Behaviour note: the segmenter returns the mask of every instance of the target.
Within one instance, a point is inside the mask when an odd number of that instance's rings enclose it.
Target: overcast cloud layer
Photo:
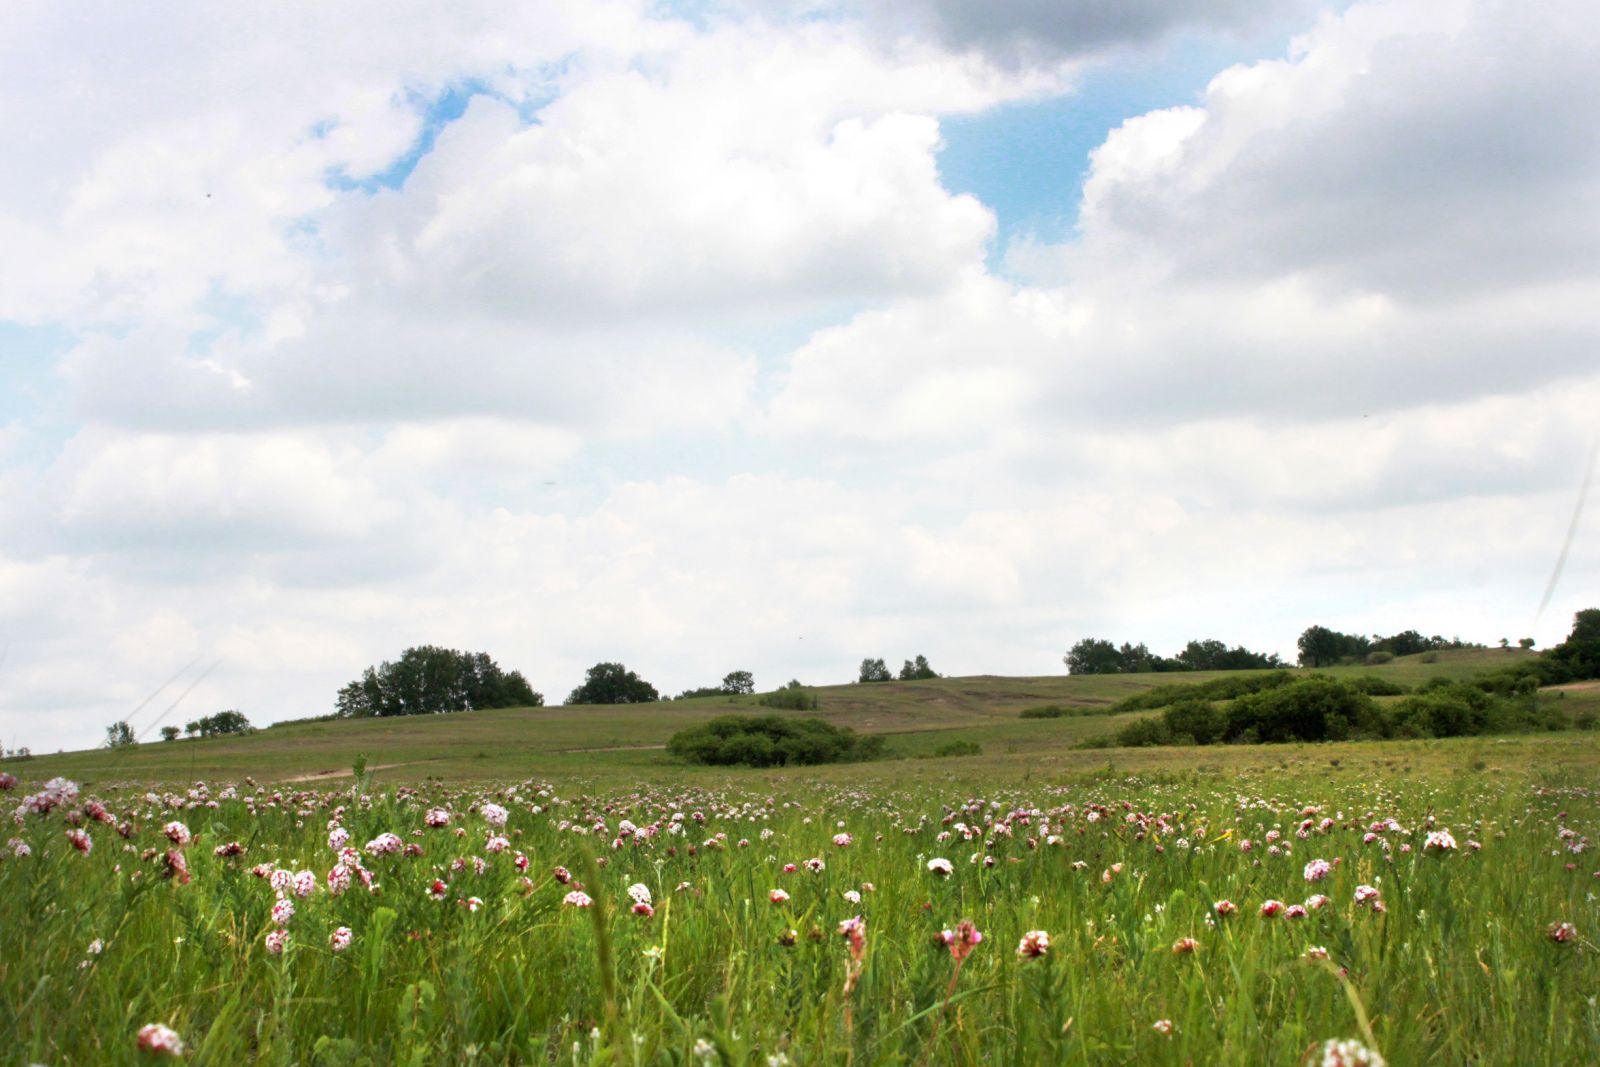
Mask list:
[[[1600,28],[1586,3],[1476,0],[1169,4],[917,3],[721,4],[687,9],[585,1],[534,5],[281,4],[234,12],[89,3],[25,6],[0,25],[0,454],[0,745],[84,747],[187,664],[217,664],[173,718],[236,706],[258,724],[329,711],[335,690],[367,666],[420,642],[487,651],[557,702],[597,660],[621,660],[670,693],[749,668],[760,684],[849,681],[861,657],[926,655],[942,673],[1050,674],[1080,636],[1146,641],[1165,653],[1204,636],[1287,654],[1306,625],[1559,641],[1575,610],[1600,603],[1600,526],[1582,523],[1551,609],[1534,621],[1600,419]],[[998,240],[997,208],[943,182],[941,122],[1074,93],[1087,77],[1282,25],[1296,27],[1271,57],[1220,69],[1196,97],[1124,120],[1061,184],[1071,237]],[[184,687],[181,679],[133,721],[144,730]]]

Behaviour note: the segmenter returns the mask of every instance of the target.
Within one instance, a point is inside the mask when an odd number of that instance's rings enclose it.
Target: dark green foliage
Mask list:
[[[1119,712],[1159,708],[1187,699],[1214,700],[1229,699],[1289,684],[1295,679],[1295,675],[1286,669],[1270,672],[1246,673],[1194,683],[1175,683],[1156,687],[1128,697],[1114,705],[1113,712]]]
[[[727,697],[729,694],[719,686],[703,687],[686,690],[677,695],[675,699],[679,700],[716,697]]]
[[[127,721],[117,721],[106,728],[106,738],[103,746],[111,750],[136,744],[136,739]]]
[[[785,688],[762,696],[758,700],[762,706],[791,710],[816,710],[819,706],[819,700],[814,692],[797,686]]]
[[[650,703],[660,699],[655,688],[619,663],[601,662],[589,669],[584,683],[573,690],[567,699],[567,705],[620,704]]]
[[[174,725],[161,726],[160,732],[164,741],[174,741],[178,739],[181,733],[180,728]]]
[[[1279,656],[1275,653],[1265,655],[1253,652],[1241,646],[1230,648],[1217,639],[1191,640],[1176,657],[1183,669],[1199,671],[1272,669],[1283,666]]]
[[[1019,713],[1019,717],[1025,719],[1050,719],[1063,717],[1073,714],[1076,709],[1071,709],[1058,705],[1047,705],[1025,708]]]
[[[1051,719],[1067,717],[1097,716],[1114,714],[1115,709],[1110,705],[1080,706],[1070,705],[1066,706],[1052,704],[1025,708],[1019,713],[1019,717],[1025,719]]]
[[[884,743],[882,736],[862,736],[849,729],[831,725],[823,720],[774,716],[726,716],[676,734],[668,741],[668,753],[677,758],[705,765],[790,766],[859,761],[881,755]]]
[[[752,672],[740,670],[729,672],[723,679],[721,689],[724,693],[734,695],[745,695],[754,693],[754,682]]]
[[[1226,732],[1229,720],[1226,712],[1210,703],[1202,700],[1189,699],[1169,706],[1162,715],[1162,721],[1173,738],[1181,743],[1207,745],[1221,740]]]
[[[1562,682],[1600,678],[1600,608],[1591,608],[1576,612],[1572,629],[1567,639],[1543,655],[1540,662],[1543,668],[1544,684],[1558,684]]]
[[[940,676],[932,669],[924,655],[918,654],[914,660],[905,660],[899,674],[899,680],[922,680],[935,679]]]
[[[863,683],[887,682],[892,680],[892,676],[883,659],[879,658],[875,659],[867,658],[862,661],[859,669],[858,682]]]
[[[1142,673],[1190,671],[1273,669],[1283,665],[1278,655],[1255,653],[1241,646],[1230,647],[1215,639],[1191,640],[1175,657],[1167,658],[1150,652],[1146,645],[1125,643],[1119,647],[1103,639],[1085,638],[1074,644],[1064,658],[1070,674]]]
[[[362,717],[441,713],[474,709],[543,705],[543,696],[533,690],[518,671],[505,672],[485,653],[470,653],[434,646],[421,646],[407,649],[398,660],[367,668],[360,680],[349,683],[338,692],[335,712],[342,717]]]
[[[1373,699],[1350,685],[1322,675],[1312,675],[1283,686],[1240,697],[1228,707],[1226,737],[1230,741],[1251,741],[1270,742],[1343,740],[1359,734],[1381,734],[1381,722]]]
[[[933,754],[937,757],[960,757],[982,755],[982,748],[977,742],[962,740],[947,743],[938,747]]]
[[[1403,696],[1407,691],[1404,686],[1389,679],[1374,675],[1366,675],[1355,678],[1346,679],[1347,683],[1369,696]]]
[[[186,723],[186,733],[204,738],[252,733],[253,729],[246,716],[236,710],[226,710]]]
[[[1493,698],[1481,688],[1467,683],[1448,682],[1442,685],[1430,684],[1396,704],[1390,711],[1388,718],[1392,735],[1403,737],[1450,737],[1483,733],[1489,722]]]
[[[1438,635],[1424,637],[1416,630],[1407,630],[1388,637],[1341,633],[1322,626],[1311,626],[1302,633],[1297,642],[1300,666],[1323,667],[1349,664],[1387,662],[1382,656],[1391,658],[1445,650],[1484,647],[1454,638],[1447,639]]]

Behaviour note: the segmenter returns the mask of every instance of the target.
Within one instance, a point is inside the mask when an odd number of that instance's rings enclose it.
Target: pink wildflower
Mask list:
[[[592,906],[593,902],[592,898],[587,894],[580,890],[573,890],[567,894],[563,899],[563,903],[570,906],[580,908],[586,908]]]
[[[769,893],[769,901],[773,904],[778,905],[786,903],[790,898],[790,894],[781,888],[774,888]]]
[[[349,927],[339,926],[331,933],[329,943],[330,950],[336,954],[342,953],[349,948],[353,940],[353,934]]]
[[[1326,860],[1318,858],[1313,860],[1306,864],[1303,872],[1306,882],[1316,882],[1327,876],[1332,870],[1332,865]]]
[[[1191,937],[1184,937],[1175,942],[1172,946],[1172,952],[1179,955],[1186,954],[1191,954],[1199,948],[1199,942],[1195,939]]]
[[[265,947],[269,953],[275,955],[281,955],[288,943],[289,935],[287,930],[279,928],[269,931],[264,937]]]
[[[1283,912],[1286,907],[1282,901],[1270,899],[1262,903],[1259,913],[1262,918],[1270,918],[1275,917]]]
[[[959,961],[964,959],[976,945],[982,942],[983,936],[971,921],[963,920],[956,925],[955,930],[945,929],[940,936],[942,941],[948,947],[953,958]]]
[[[65,835],[73,847],[80,852],[86,855],[92,851],[92,841],[89,834],[83,830],[74,828],[66,831]]]
[[[1050,946],[1048,932],[1043,930],[1034,930],[1026,932],[1023,936],[1016,951],[1018,956],[1024,958],[1038,958],[1047,954]]]
[[[137,1048],[143,1052],[175,1058],[182,1058],[185,1050],[179,1035],[172,1029],[162,1024],[151,1023],[144,1026],[138,1032],[136,1040]]]
[[[1551,941],[1560,944],[1572,942],[1577,938],[1577,932],[1575,926],[1568,921],[1550,925],[1547,931],[1547,935]]]

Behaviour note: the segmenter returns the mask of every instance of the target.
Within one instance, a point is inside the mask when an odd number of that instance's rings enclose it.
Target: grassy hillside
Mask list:
[[[661,749],[675,731],[724,713],[769,713],[751,697],[723,697],[642,705],[558,707],[467,712],[448,715],[281,724],[244,737],[147,743],[116,751],[98,750],[61,754],[7,766],[28,780],[62,774],[80,781],[176,781],[253,776],[260,780],[320,782],[346,775],[359,753],[387,781],[415,781],[430,777],[496,779],[534,775],[621,774],[652,780],[696,779],[723,773],[673,765]],[[954,738],[982,744],[984,756],[967,759],[926,761],[927,767],[890,766],[889,774],[970,772],[984,766],[1051,761],[1061,766],[1090,767],[1105,763],[1105,753],[1072,753],[1075,743],[1113,730],[1128,717],[1102,714],[1119,699],[1157,685],[1213,679],[1219,672],[1014,678],[989,676],[819,687],[817,717],[864,732],[889,735],[889,755],[918,760]],[[1331,669],[1334,675],[1378,674],[1411,687],[1435,676],[1469,677],[1528,656],[1519,649],[1433,653],[1433,662],[1410,656],[1381,666]],[[1044,720],[1020,720],[1020,710],[1045,703],[1083,709],[1086,715]],[[1571,711],[1600,707],[1600,690],[1574,690],[1560,696]],[[1249,754],[1212,749],[1202,755],[1205,763],[1256,762]],[[868,766],[829,771],[847,777],[873,774]],[[1142,765],[1153,757],[1122,754],[1119,761]],[[792,773],[816,776],[810,767]]]

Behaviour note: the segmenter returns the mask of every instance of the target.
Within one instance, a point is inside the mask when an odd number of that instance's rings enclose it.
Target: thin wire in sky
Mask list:
[[[1571,546],[1578,531],[1595,468],[1597,456],[1600,456],[1600,438],[1597,438],[1591,449],[1575,507],[1568,529],[1552,573],[1535,616],[1534,623],[1535,629],[1552,598],[1566,563]]]

